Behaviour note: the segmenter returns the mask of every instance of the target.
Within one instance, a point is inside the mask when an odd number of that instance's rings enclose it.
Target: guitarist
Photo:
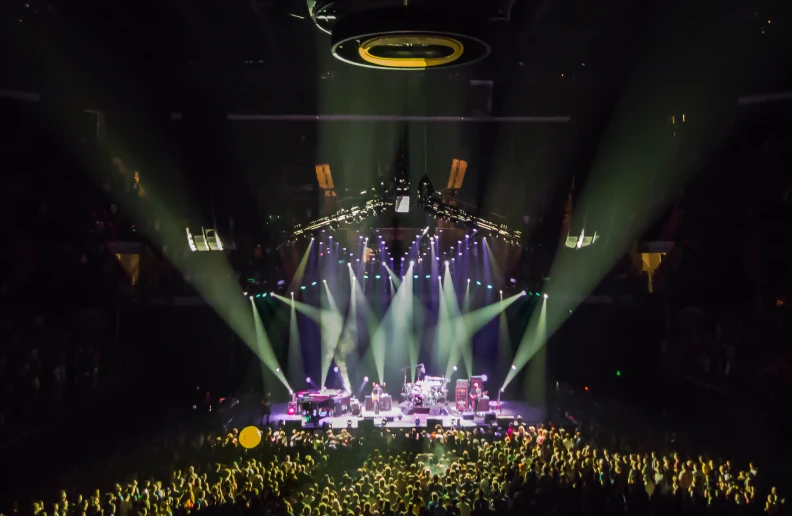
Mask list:
[[[480,384],[475,383],[470,395],[472,401],[474,416],[478,416],[478,401],[483,395]]]
[[[375,415],[379,415],[380,405],[380,399],[383,393],[383,390],[381,386],[375,382],[373,383],[372,398],[373,406]]]

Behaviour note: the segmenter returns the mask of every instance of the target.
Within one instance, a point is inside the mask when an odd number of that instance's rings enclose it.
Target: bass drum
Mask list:
[[[423,395],[421,394],[414,394],[412,400],[413,407],[414,406],[423,406]]]

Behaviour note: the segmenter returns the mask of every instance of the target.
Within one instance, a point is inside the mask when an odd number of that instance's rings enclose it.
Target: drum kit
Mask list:
[[[447,398],[447,392],[446,385],[449,381],[443,377],[436,377],[426,376],[423,380],[404,384],[403,393],[404,400],[418,407],[428,406],[445,405]]]

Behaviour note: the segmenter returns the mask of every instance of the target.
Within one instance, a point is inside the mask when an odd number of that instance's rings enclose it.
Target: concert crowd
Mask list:
[[[85,492],[79,485],[25,505],[16,504],[8,514],[43,516],[134,516],[188,514],[331,516],[373,515],[389,516],[638,514],[789,514],[785,501],[754,463],[740,464],[706,456],[684,456],[672,450],[633,450],[625,439],[607,449],[591,433],[551,426],[527,426],[514,421],[505,428],[388,428],[372,430],[309,430],[265,427],[260,446],[247,451],[238,444],[238,429],[225,434],[203,436],[157,466],[158,473],[143,472],[108,481],[106,485]]]

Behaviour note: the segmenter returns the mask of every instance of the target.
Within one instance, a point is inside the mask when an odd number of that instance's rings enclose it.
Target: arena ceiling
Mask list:
[[[205,129],[229,114],[336,114],[451,116],[569,116],[568,124],[522,124],[488,130],[496,124],[435,124],[426,129],[409,126],[411,147],[427,147],[410,158],[421,165],[414,178],[431,169],[434,183],[444,183],[452,157],[471,161],[464,197],[478,206],[489,196],[518,205],[509,216],[524,216],[523,204],[550,203],[548,196],[562,200],[573,176],[581,177],[636,67],[670,50],[684,54],[685,46],[699,39],[714,39],[725,56],[784,37],[785,2],[739,0],[694,2],[547,0],[515,0],[508,23],[494,35],[490,58],[469,67],[418,72],[380,71],[350,66],[331,57],[328,35],[316,29],[304,0],[229,0],[220,2],[171,0],[117,1],[84,0],[80,2],[20,0],[4,6],[3,66],[8,72],[0,83],[0,89],[36,92],[48,103],[100,111],[135,119],[139,133],[146,133],[148,124],[167,125],[184,113],[184,126],[197,119],[201,129],[177,136],[193,145],[215,148],[192,157],[192,168],[234,169],[266,190],[274,178],[295,195],[314,187],[313,165],[324,162],[333,164],[338,185],[357,189],[361,168],[368,171],[365,180],[374,181],[394,150],[405,127],[398,122],[372,131],[355,123],[330,129],[314,123],[268,124],[236,124],[229,130]],[[692,102],[670,76],[658,76],[658,87],[690,110]],[[491,173],[495,163],[509,163],[500,177]],[[261,141],[280,143],[263,151]],[[711,54],[696,55],[704,66]],[[388,149],[360,153],[359,147]],[[665,113],[659,114],[658,127],[665,126]],[[365,136],[357,147],[347,142]],[[513,198],[515,186],[526,194]],[[764,52],[783,52],[769,45]],[[261,174],[276,169],[282,173]]]

